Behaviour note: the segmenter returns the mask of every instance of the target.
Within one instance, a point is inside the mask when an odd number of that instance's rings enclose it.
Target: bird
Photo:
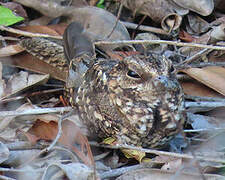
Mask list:
[[[123,145],[130,145],[142,147],[155,148],[161,147],[167,143],[171,139],[182,130],[186,118],[184,102],[184,94],[181,86],[176,78],[176,71],[173,66],[171,61],[161,54],[147,53],[149,54],[138,54],[127,56],[122,59],[100,58],[96,57],[94,44],[80,24],[73,22],[66,29],[63,35],[64,53],[70,68],[68,78],[69,83],[67,84],[68,88],[72,88],[72,102],[77,108],[79,116],[87,126],[91,133],[102,139],[111,138],[115,139],[116,143]]]

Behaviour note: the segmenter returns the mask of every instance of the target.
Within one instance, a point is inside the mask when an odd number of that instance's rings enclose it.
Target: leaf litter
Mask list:
[[[223,1],[202,0],[198,2],[177,0],[170,1],[138,0],[123,0],[122,12],[118,14],[120,1],[90,1],[91,5],[101,4],[102,9],[91,6],[87,6],[88,2],[73,1],[71,6],[69,1],[62,1],[16,0],[19,5],[26,6],[40,12],[39,17],[33,17],[34,20],[28,18],[28,22],[23,22],[2,35],[0,54],[1,69],[0,78],[0,92],[1,96],[0,107],[3,115],[7,113],[11,116],[1,116],[0,130],[1,144],[1,170],[4,177],[20,179],[52,179],[56,177],[60,179],[97,179],[101,178],[122,179],[147,179],[151,178],[160,179],[220,179],[224,178],[224,121],[224,113],[215,113],[225,105],[224,95],[225,91],[224,82],[224,50],[216,50],[215,46],[223,48],[225,39],[224,28],[224,5]],[[124,154],[113,144],[106,146],[101,143],[88,143],[93,139],[85,126],[76,115],[61,121],[62,129],[57,144],[50,148],[51,143],[58,136],[59,125],[61,114],[57,113],[38,115],[36,111],[51,112],[47,109],[40,107],[53,107],[61,111],[67,111],[62,104],[69,104],[61,102],[62,91],[54,91],[55,88],[63,87],[63,82],[66,82],[66,71],[49,64],[47,59],[41,60],[24,50],[18,41],[11,41],[8,37],[17,38],[21,41],[42,35],[53,40],[55,36],[59,39],[67,25],[73,21],[79,22],[84,26],[89,37],[94,41],[101,41],[96,43],[100,51],[106,51],[103,55],[121,59],[131,52],[124,52],[119,43],[105,45],[103,41],[129,40],[136,35],[136,39],[127,44],[133,51],[135,48],[130,45],[137,42],[143,52],[148,51],[161,53],[171,59],[178,70],[177,76],[185,92],[188,115],[188,120],[184,129],[188,146],[185,146],[186,142],[182,142],[178,145],[179,153],[130,147],[123,146],[124,150],[130,149]],[[104,158],[115,158],[114,165],[104,164]],[[154,31],[154,39],[140,33]],[[157,40],[166,40],[157,47],[153,42]],[[39,26],[26,25],[38,19]],[[20,113],[30,109],[32,115],[21,115]],[[211,50],[198,55],[197,54],[210,46]],[[29,92],[40,92],[33,96],[28,96]],[[102,156],[102,159],[94,161],[97,156]],[[18,96],[23,96],[23,100],[16,100]],[[179,43],[179,41],[190,43],[188,45]],[[15,171],[6,168],[4,167],[14,167]],[[78,7],[77,4],[83,4],[85,7]],[[53,93],[44,94],[51,89]],[[47,26],[48,22],[56,25]],[[21,32],[29,32],[18,36]],[[198,43],[189,47],[192,43]],[[147,40],[149,44],[143,43]],[[121,50],[116,52],[115,48]],[[112,35],[108,37],[112,30]]]

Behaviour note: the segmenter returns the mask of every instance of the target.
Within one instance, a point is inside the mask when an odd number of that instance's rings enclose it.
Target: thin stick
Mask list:
[[[123,8],[123,4],[121,3],[118,11],[117,18],[112,30],[107,37],[107,39],[109,39],[113,33],[116,28],[119,21],[120,16]]]
[[[134,165],[132,166],[119,168],[105,172],[101,174],[100,175],[100,179],[103,179],[115,177],[119,176],[125,173],[126,172],[139,169],[144,167],[144,166],[140,164],[138,165]]]
[[[54,140],[49,146],[50,147],[46,148],[46,151],[49,152],[55,145],[58,141],[62,134],[62,121],[66,118],[70,116],[74,113],[74,111],[70,111],[70,112],[60,117],[58,121],[58,132]]]
[[[62,124],[63,118],[64,120],[67,116],[66,117],[62,116],[61,116],[58,121],[58,131],[56,136],[52,143],[46,148],[46,152],[48,152],[55,146],[62,134]]]
[[[220,50],[225,50],[225,47],[221,46],[206,45],[202,44],[192,43],[186,43],[174,41],[160,40],[122,40],[120,41],[101,41],[95,42],[95,45],[115,45],[113,44],[121,45],[138,44],[166,44],[178,46],[189,47],[205,48],[209,49]]]
[[[0,103],[2,103],[18,100],[23,99],[27,97],[30,97],[39,95],[48,93],[52,93],[60,91],[62,91],[65,89],[63,88],[56,88],[58,89],[54,89],[39,91],[31,93],[27,93],[20,96],[9,98],[4,99],[0,100]]]
[[[0,171],[3,172],[9,172],[20,173],[24,173],[28,171],[24,169],[23,171],[23,169],[19,169],[7,168],[0,168]],[[44,170],[44,168],[36,170],[33,171],[37,172],[43,172]]]
[[[27,115],[43,114],[50,113],[60,113],[67,112],[72,110],[72,107],[61,107],[57,108],[41,108],[31,109],[20,111],[0,111],[0,117],[12,116]]]
[[[19,41],[21,39],[13,37],[9,37],[3,36],[5,37],[0,36],[0,40],[2,41],[6,40],[15,41]]]
[[[187,64],[192,62],[196,60],[202,56],[207,54],[211,52],[212,51],[214,50],[212,49],[204,49],[198,52],[192,56],[188,58],[182,62],[178,64],[177,65],[177,66]]]
[[[225,107],[225,102],[185,102],[185,107],[188,108],[214,108],[221,107]]]
[[[170,156],[178,158],[190,159],[194,159],[198,160],[214,162],[221,163],[225,163],[225,159],[221,159],[213,158],[202,156],[194,156],[187,154],[182,154],[170,152],[163,151],[150,149],[143,148],[137,147],[126,145],[118,145],[114,146],[110,145],[101,145],[95,142],[89,142],[89,144],[94,146],[107,148],[114,149],[120,149],[122,148],[131,149],[147,153],[155,154],[157,155]]]
[[[138,27],[138,30],[151,32],[154,33],[166,35],[169,35],[168,32],[167,32],[162,29],[148,26],[143,25],[137,26],[139,25],[137,24],[128,22],[120,21],[120,22],[126,26],[128,28],[132,29],[136,29]]]
[[[216,66],[225,67],[225,62],[204,62],[202,63],[195,64],[191,64],[187,65],[189,64],[181,65],[173,65],[175,66],[177,70],[192,68],[200,68],[210,66]]]
[[[0,30],[9,32],[25,36],[32,37],[40,37],[51,38],[58,39],[62,39],[62,36],[54,36],[46,34],[37,33],[33,33],[29,32],[16,29],[9,27],[7,27],[0,25]]]
[[[185,99],[188,99],[196,101],[205,101],[220,102],[225,102],[225,98],[213,97],[207,97],[197,96],[185,95]]]
[[[204,132],[211,131],[225,131],[225,128],[212,128],[208,129],[206,128],[204,129],[196,129],[184,130],[185,133],[200,132]]]

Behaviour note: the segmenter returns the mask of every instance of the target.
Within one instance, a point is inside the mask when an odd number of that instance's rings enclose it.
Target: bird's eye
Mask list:
[[[128,70],[127,74],[129,77],[138,79],[141,78],[137,73],[131,70]]]

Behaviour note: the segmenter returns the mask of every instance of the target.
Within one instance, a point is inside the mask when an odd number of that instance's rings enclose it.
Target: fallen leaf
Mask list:
[[[78,127],[72,122],[68,120],[64,120],[62,123],[62,134],[59,140],[60,143],[69,148],[71,148],[84,163],[89,166],[94,165],[94,161],[90,147],[90,146],[87,139],[82,133]],[[43,121],[39,120],[37,120],[35,124],[33,126],[28,132],[34,135],[40,139],[47,140],[54,140],[58,132],[58,125],[55,121],[51,121],[47,123]],[[80,147],[80,149],[73,145],[78,144]]]
[[[2,99],[8,97],[21,91],[29,88],[35,85],[42,84],[46,83],[49,78],[49,75],[30,74],[27,73],[29,72],[21,71],[13,76],[12,76],[10,80],[7,82],[6,87],[3,94]]]
[[[132,158],[136,159],[139,163],[141,163],[143,158],[145,157],[146,153],[145,152],[131,149],[121,149],[121,150],[125,156],[125,157],[129,159]]]
[[[126,7],[132,10],[133,14],[139,13],[148,16],[156,22],[161,23],[161,25],[166,31],[178,29],[181,24],[182,19],[181,14],[183,15],[188,13],[188,10],[183,9],[181,6],[178,6],[174,3],[169,2],[171,1],[160,0],[154,1],[156,0],[124,0],[123,3]]]
[[[182,72],[186,73],[187,74],[193,78],[204,84],[209,87],[222,94],[223,95],[225,95],[225,68],[221,67],[211,66],[210,67],[198,68],[191,68],[182,70]]]
[[[55,67],[50,65],[42,60],[40,60],[37,58],[27,53],[21,53],[10,57],[0,58],[0,62],[1,62],[6,65],[14,66],[25,69],[31,71],[43,74],[48,74],[53,78],[66,82],[66,79],[67,73],[62,71]]]
[[[214,1],[212,0],[198,0],[198,2],[194,0],[188,0],[190,1],[182,0],[172,0],[180,6],[184,8],[186,8],[192,11],[196,12],[201,15],[203,16],[207,16],[211,14],[214,8]]]
[[[199,82],[194,79],[189,79],[191,80],[185,80],[179,81],[182,87],[184,92],[187,95],[198,96],[205,97],[203,96],[210,97],[217,97],[222,98],[223,96],[212,89]]]
[[[11,45],[1,48],[0,49],[0,57],[5,57],[14,55],[24,51],[24,50],[25,49],[20,46],[16,44],[17,45]]]
[[[19,116],[14,116],[0,117],[0,138],[9,141],[18,141],[18,137],[16,136],[17,132],[16,134],[17,129],[19,129],[25,132],[29,129],[36,120],[36,118],[32,115],[28,115],[30,116],[23,116],[17,117]],[[28,112],[30,109],[34,109],[35,108],[31,105],[27,103],[28,104],[23,104],[18,107],[15,111],[15,112],[27,110]]]
[[[111,41],[122,40],[129,40],[130,36],[125,26],[119,21],[117,23],[117,19],[114,15],[103,9],[91,6],[87,6],[85,7],[79,8],[75,8],[71,11],[67,13],[67,16],[69,16],[69,19],[67,23],[70,23],[74,21],[81,24],[84,28],[89,38],[90,38],[94,41],[101,40],[107,40]],[[118,45],[104,45],[99,47],[105,51],[109,49],[113,49],[118,47]],[[116,27],[114,29],[114,27],[116,23]],[[110,35],[111,31],[113,33]]]
[[[39,33],[46,34],[54,36],[57,36],[62,35],[60,31],[57,32],[55,29],[60,28],[59,26],[61,26],[61,25],[48,26],[34,25],[32,26],[21,26],[17,28],[20,30],[21,30],[34,33]],[[62,27],[64,30],[66,26],[65,27],[65,23],[64,26],[63,24]]]
[[[45,171],[42,177],[42,180],[51,180],[58,179],[77,180],[95,180],[93,179],[99,180],[95,175],[93,171],[94,170],[90,168],[81,163],[69,163],[65,164],[56,163],[49,165]]]
[[[195,38],[193,37],[189,34],[183,30],[182,29],[179,33],[179,38],[184,41],[187,42],[193,42]]]

